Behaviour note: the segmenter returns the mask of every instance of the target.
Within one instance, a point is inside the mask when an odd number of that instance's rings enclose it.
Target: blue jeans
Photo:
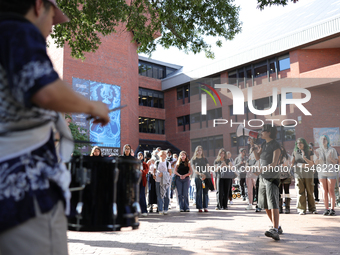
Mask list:
[[[157,202],[158,210],[159,212],[163,212],[163,205],[164,207],[164,211],[168,211],[169,201],[169,187],[166,191],[165,197],[163,198],[161,198],[160,193],[160,182],[156,182],[156,186]]]
[[[196,190],[196,208],[199,209],[208,208],[208,189],[207,184],[203,190],[202,186],[202,182],[200,178],[195,178]],[[202,199],[203,200],[203,204],[202,201]],[[203,196],[203,199],[202,198]]]
[[[142,214],[143,213],[147,213],[146,197],[145,194],[145,188],[142,183],[142,181],[140,181],[140,194],[139,201],[141,209]]]
[[[176,186],[178,194],[180,211],[181,210],[188,210],[189,208],[188,191],[190,183],[190,179],[191,178],[187,177],[184,179],[180,179],[180,178],[178,175],[176,178]]]
[[[194,198],[194,185],[193,187],[190,183],[189,190],[189,196],[190,200],[193,200]]]

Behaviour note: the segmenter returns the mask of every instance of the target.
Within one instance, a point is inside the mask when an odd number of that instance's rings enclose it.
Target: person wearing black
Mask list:
[[[259,207],[265,209],[267,214],[273,225],[271,229],[265,232],[265,235],[274,239],[275,240],[280,240],[279,234],[282,234],[282,229],[279,225],[279,191],[280,173],[275,169],[278,165],[281,152],[280,145],[276,140],[277,131],[276,127],[269,124],[266,124],[262,127],[261,138],[265,140],[259,149],[255,144],[253,149],[256,159],[256,160],[260,160],[260,164],[261,166],[259,172],[256,174],[260,174],[259,183],[259,191],[258,195]]]
[[[216,194],[217,205],[215,209],[217,210],[221,210],[222,209],[227,210],[228,208],[228,201],[231,184],[232,182],[233,172],[231,172],[232,163],[230,161],[226,156],[226,152],[224,148],[223,148],[219,150],[218,155],[214,163],[216,176],[216,187],[217,191]]]
[[[138,152],[137,156],[138,158],[141,162],[141,169],[142,177],[140,183],[140,194],[139,199],[142,215],[143,217],[147,216],[147,209],[145,192],[145,188],[147,185],[147,177],[146,177],[149,171],[149,167],[147,163],[144,160],[143,154],[142,152]]]
[[[283,213],[283,205],[285,205],[285,214],[289,214],[290,212],[290,204],[291,200],[290,196],[289,189],[291,182],[291,176],[292,178],[290,171],[286,170],[285,171],[281,171],[280,176],[280,182],[279,189],[280,193],[279,208],[279,213]],[[281,166],[286,168],[287,169],[289,165],[289,158],[288,154],[283,146],[281,146],[281,149],[282,153],[280,159],[280,164]],[[284,195],[283,193],[284,190]]]
[[[244,188],[246,181],[246,173],[245,168],[247,160],[246,153],[246,149],[244,148],[240,148],[238,157],[235,160],[235,166],[239,172],[240,174],[239,176],[240,178],[241,194],[243,198],[243,202],[244,201],[246,200],[245,187]]]
[[[190,176],[192,172],[191,166],[186,152],[185,151],[181,151],[179,155],[179,159],[176,163],[174,173],[176,176],[176,186],[178,194],[178,198],[179,202],[180,212],[188,212],[190,211],[189,207],[189,203],[188,194],[190,182]]]

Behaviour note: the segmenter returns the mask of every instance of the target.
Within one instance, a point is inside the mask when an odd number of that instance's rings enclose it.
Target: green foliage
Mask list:
[[[257,8],[258,7],[261,10],[263,10],[266,6],[279,5],[285,6],[286,5],[289,3],[289,0],[261,0],[257,0],[258,4]],[[290,0],[290,1],[295,3],[299,0]]]
[[[64,13],[70,18],[70,22],[55,26],[52,36],[56,41],[59,46],[63,46],[65,42],[69,43],[71,50],[71,56],[78,58],[84,58],[84,52],[94,52],[100,46],[100,38],[99,33],[105,36],[116,31],[118,25],[123,24],[127,30],[133,32],[133,40],[139,43],[139,53],[151,54],[155,49],[157,43],[166,48],[173,46],[186,52],[190,51],[197,53],[204,51],[208,57],[213,58],[214,54],[211,50],[211,46],[205,41],[204,36],[223,37],[227,40],[233,39],[235,35],[241,31],[241,24],[239,21],[239,7],[233,4],[234,0],[133,0],[129,1],[121,0],[57,0],[57,2]],[[154,39],[158,33],[162,36],[158,39]],[[216,45],[221,46],[221,41],[217,40]]]
[[[70,119],[69,126],[70,129],[74,140],[79,141],[89,141],[89,138],[87,130],[79,126],[72,122],[72,118],[70,115],[66,114],[65,117],[66,119]],[[75,143],[75,145],[73,155],[75,156],[83,154],[80,151],[84,144]],[[88,146],[88,145],[84,145],[86,146]]]
[[[70,18],[70,22],[55,26],[52,36],[61,48],[66,41],[71,49],[71,56],[84,59],[84,52],[95,52],[101,43],[100,34],[105,36],[118,31],[117,27],[121,25],[125,30],[133,32],[133,40],[139,44],[139,53],[145,53],[149,55],[156,49],[156,43],[165,48],[175,47],[186,52],[198,53],[204,51],[208,58],[214,58],[214,54],[211,50],[211,45],[207,43],[205,38],[210,37],[218,38],[222,37],[226,40],[232,40],[236,34],[240,33],[242,24],[239,20],[240,7],[235,5],[233,0],[132,0],[128,1],[122,0],[57,0],[58,4],[64,13]],[[257,0],[258,8],[262,9],[266,6],[277,5],[285,5],[290,1],[294,2],[298,0]],[[222,47],[222,41],[216,38],[216,46]],[[155,39],[158,35],[162,37]]]

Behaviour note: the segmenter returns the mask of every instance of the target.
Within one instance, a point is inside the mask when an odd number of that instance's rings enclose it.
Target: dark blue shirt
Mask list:
[[[14,131],[27,130],[56,119],[57,113],[35,106],[31,101],[32,96],[43,87],[57,80],[58,77],[46,52],[46,42],[40,31],[31,23],[22,17],[16,15],[0,14],[0,132],[0,136],[6,136]],[[48,179],[59,171],[59,166],[56,154],[52,133],[49,139],[44,145],[29,152],[25,152],[18,156],[2,159],[0,154],[0,232],[20,224],[35,216],[34,203],[35,198],[42,213],[48,212],[63,196],[60,188]],[[10,146],[1,143],[0,146]]]

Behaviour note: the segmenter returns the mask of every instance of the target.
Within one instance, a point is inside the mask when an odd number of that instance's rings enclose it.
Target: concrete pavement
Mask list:
[[[340,208],[336,208],[337,216],[322,216],[324,208],[322,201],[317,206],[318,214],[298,215],[295,209],[291,209],[291,214],[280,214],[280,223],[284,232],[279,242],[265,236],[264,233],[271,225],[265,212],[257,213],[245,210],[246,204],[242,199],[234,199],[234,205],[229,206],[229,210],[215,211],[216,200],[214,192],[209,192],[210,204],[208,213],[198,213],[194,206],[190,206],[191,212],[181,213],[176,209],[169,210],[169,215],[160,215],[153,213],[144,218],[140,218],[140,227],[137,231],[126,228],[118,232],[84,232],[68,231],[69,255],[86,254],[192,254],[229,254],[233,253],[244,254],[340,254]],[[295,188],[291,186],[290,192],[292,196],[292,208],[296,207]]]

